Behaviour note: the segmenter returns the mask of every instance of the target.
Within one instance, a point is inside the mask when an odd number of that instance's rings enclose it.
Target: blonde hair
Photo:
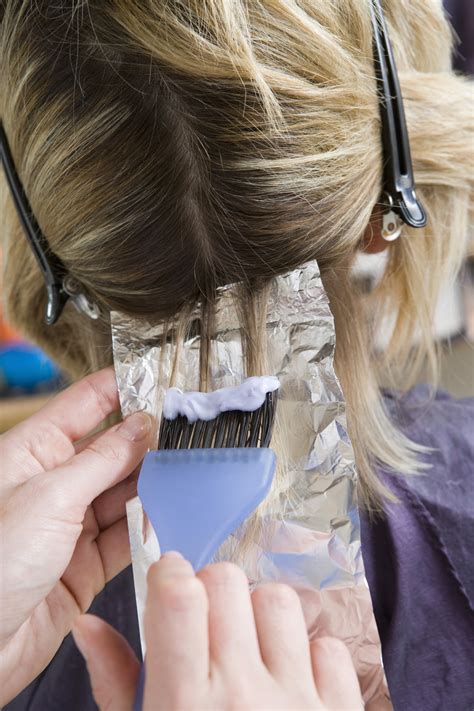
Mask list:
[[[172,318],[200,298],[211,304],[217,285],[243,281],[242,311],[252,314],[262,286],[275,275],[317,258],[335,315],[337,337],[336,366],[348,402],[350,431],[357,457],[363,502],[374,506],[384,490],[375,472],[375,463],[405,474],[417,470],[416,448],[389,421],[378,386],[377,371],[405,367],[406,383],[426,355],[434,362],[431,322],[437,292],[445,276],[452,275],[463,255],[472,185],[468,147],[472,138],[472,90],[467,80],[451,73],[451,33],[439,0],[386,0],[384,7],[398,66],[404,98],[418,192],[428,212],[429,224],[424,230],[406,230],[391,247],[387,271],[374,296],[378,310],[368,326],[366,306],[349,275],[353,258],[381,193],[382,157],[368,0],[331,3],[320,0],[230,0],[111,0],[105,3],[6,0],[2,25],[0,97],[1,114],[20,176],[36,216],[51,247],[106,315],[113,309],[158,320]],[[58,324],[48,329],[43,322],[45,299],[43,283],[9,200],[5,198],[3,237],[6,266],[5,290],[10,318],[76,376],[111,361],[109,317],[93,324],[69,304]],[[373,346],[374,327],[389,315],[396,319],[389,347],[378,357]],[[257,363],[261,346],[256,317],[247,338]],[[413,333],[421,334],[414,346]]]

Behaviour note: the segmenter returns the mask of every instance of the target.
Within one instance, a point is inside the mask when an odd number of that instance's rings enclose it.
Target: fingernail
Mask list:
[[[183,559],[183,555],[180,552],[172,550],[173,551],[166,551],[166,552],[162,554],[161,558],[174,558]]]
[[[77,625],[74,625],[72,629],[72,633],[75,643],[85,660],[87,661],[87,655],[86,651],[87,647],[87,643],[85,637],[80,629]]]
[[[145,412],[137,412],[126,418],[120,425],[117,431],[122,436],[132,441],[140,441],[145,439],[149,435],[151,428],[151,419]]]

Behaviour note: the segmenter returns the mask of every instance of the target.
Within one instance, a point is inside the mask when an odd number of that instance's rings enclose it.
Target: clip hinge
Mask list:
[[[384,159],[384,190],[392,199],[393,209],[408,226],[418,228],[427,225],[426,213],[421,203],[416,196],[410,148],[402,95],[394,57],[381,5],[379,0],[371,0],[370,8],[374,34],[374,60],[379,99]]]

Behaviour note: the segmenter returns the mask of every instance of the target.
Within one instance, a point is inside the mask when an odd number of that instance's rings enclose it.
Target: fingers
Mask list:
[[[130,543],[126,518],[122,518],[104,531],[98,537],[97,542],[103,566],[105,582],[109,581],[123,570],[131,561]]]
[[[70,591],[74,591],[74,597],[81,611],[87,610],[98,593],[103,589],[104,585],[124,569],[130,562],[131,557],[127,521],[123,518],[95,537],[92,532],[83,531],[79,537],[75,546],[74,555],[61,577],[62,581]],[[83,572],[87,570],[87,576]]]
[[[45,486],[50,499],[50,507],[64,510],[70,505],[80,510],[87,506],[103,492],[127,477],[135,469],[146,453],[148,445],[148,439],[151,432],[151,419],[145,413],[135,413],[116,426],[106,431],[95,441],[65,464],[51,472],[42,473],[36,477],[36,485],[40,487]]]
[[[119,409],[119,400],[117,384],[113,368],[109,367],[91,374],[63,391],[48,403],[44,408],[33,415],[29,421],[29,427],[33,428],[39,421],[48,421],[59,429],[72,441],[78,440],[87,435],[108,416]]]
[[[252,593],[252,601],[261,655],[264,662],[271,674],[277,679],[290,681],[299,679],[303,682],[312,681],[311,672],[310,649],[306,626],[302,609],[297,593],[287,585],[273,583],[261,585]]]
[[[125,516],[126,516],[126,502],[137,495],[137,489],[138,469],[113,487],[105,491],[94,500],[93,505],[94,512],[97,523],[100,530],[104,530]]]
[[[331,708],[339,711],[363,709],[360,690],[349,652],[342,642],[327,637],[309,644],[300,602],[295,592],[285,585],[271,584],[262,586],[250,597],[245,576],[236,566],[229,564],[211,565],[196,577],[190,564],[177,553],[167,553],[149,570],[145,628],[147,647],[144,701],[143,709],[214,707],[223,700],[227,703],[235,699],[235,669],[240,683],[247,678],[253,679],[250,689],[252,707],[274,707],[276,701],[286,698],[292,707]],[[133,704],[138,677],[137,662],[125,641],[106,624],[90,616],[82,616],[73,631],[77,643],[86,658],[94,695],[100,709],[128,710]],[[252,644],[257,645],[257,634],[253,625],[243,633],[239,628],[247,628],[247,615],[253,620],[255,614],[264,666],[256,649],[260,664],[256,664]],[[269,685],[270,671],[274,681]],[[223,600],[226,604],[225,614],[222,607]],[[214,677],[217,668],[222,673]],[[219,611],[216,618],[214,608]]]
[[[204,568],[197,576],[204,583],[209,601],[209,633],[210,653],[212,661],[228,673],[233,674],[235,669],[235,661],[236,657],[243,659],[245,664],[251,667],[261,664],[261,660],[247,578],[243,571],[236,566],[229,563],[218,563]]]
[[[208,626],[208,602],[204,585],[195,576],[191,564],[175,554],[166,553],[159,562],[151,566],[148,575],[148,588],[145,618],[145,634],[147,647],[146,668],[151,672],[146,674],[145,691],[145,708],[155,708],[154,704],[159,698],[161,708],[194,708],[199,693],[208,682],[209,670]]]
[[[313,641],[310,646],[313,674],[320,698],[325,707],[341,710],[356,711],[364,708],[359,684],[349,651],[342,641],[328,637]]]
[[[4,436],[3,443],[6,448],[18,450],[30,456],[28,462],[21,461],[22,469],[32,475],[42,470],[50,469],[63,463],[74,454],[73,442],[86,436],[109,415],[119,409],[119,401],[116,380],[112,367],[90,375],[67,389],[55,397],[39,411],[22,423],[13,428]]]
[[[98,618],[91,615],[84,615],[79,617],[73,629],[73,636],[78,647],[85,659],[90,677],[93,695],[100,710],[128,711],[132,708],[139,674],[140,665],[132,650],[124,638],[108,624]]]
[[[93,432],[93,433],[74,442],[74,453],[78,454],[89,446],[99,438],[103,434],[103,430],[97,430]]]

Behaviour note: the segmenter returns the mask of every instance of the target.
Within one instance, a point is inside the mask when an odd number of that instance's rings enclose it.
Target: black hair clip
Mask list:
[[[384,161],[384,192],[389,196],[389,205],[392,211],[411,227],[424,227],[428,221],[422,204],[416,196],[408,134],[401,91],[395,62],[381,5],[379,0],[371,0],[370,8],[374,35],[374,61],[379,95]]]
[[[100,313],[96,305],[91,303],[80,290],[79,286],[69,274],[65,266],[59,257],[53,253],[36,220],[17,172],[2,122],[0,120],[0,156],[15,205],[28,241],[38,263],[44,279],[48,298],[45,315],[45,322],[49,325],[54,324],[60,316],[67,301],[70,297],[78,309],[94,319],[98,318]]]

